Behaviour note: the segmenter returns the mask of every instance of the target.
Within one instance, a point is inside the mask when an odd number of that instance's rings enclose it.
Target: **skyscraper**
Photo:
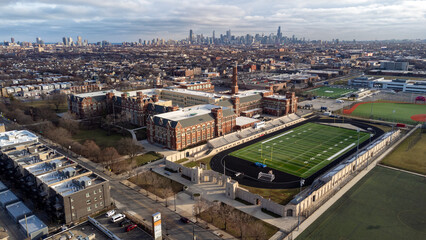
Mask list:
[[[194,30],[190,29],[189,36],[189,43],[193,43],[193,31]]]
[[[63,44],[66,46],[68,46],[68,38],[67,37],[63,37]]]
[[[281,28],[279,25],[277,33],[277,37],[280,41],[282,37],[282,35]]]
[[[15,41],[14,37],[11,37],[11,43],[15,43]]]
[[[215,42],[215,32],[213,29],[212,40],[213,45]]]
[[[77,36],[77,44],[78,46],[82,46],[82,37],[81,36]]]

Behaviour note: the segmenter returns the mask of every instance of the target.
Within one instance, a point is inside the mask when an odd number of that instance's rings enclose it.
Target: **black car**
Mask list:
[[[182,217],[180,219],[181,222],[186,224],[191,222],[190,221],[188,218]]]
[[[120,226],[123,227],[131,224],[131,220],[127,219],[124,220],[120,222]]]

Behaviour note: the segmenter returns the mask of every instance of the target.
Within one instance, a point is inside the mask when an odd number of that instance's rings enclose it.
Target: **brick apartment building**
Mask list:
[[[68,224],[73,222],[77,222],[86,217],[99,212],[110,206],[110,196],[109,181],[83,167],[47,146],[38,142],[38,137],[30,132],[25,131],[12,131],[0,133],[1,144],[0,145],[0,174],[5,178],[14,183],[23,192],[26,197],[31,199],[34,204],[45,211],[53,220]]]

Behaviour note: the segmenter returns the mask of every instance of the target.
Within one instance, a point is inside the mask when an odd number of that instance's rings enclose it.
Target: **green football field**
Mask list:
[[[376,119],[388,121],[393,122],[393,121],[398,122],[411,124],[415,124],[417,122],[412,121],[410,117],[417,114],[426,114],[426,105],[415,104],[395,103],[382,103],[376,102],[378,103],[369,103],[361,104],[357,107],[355,109],[351,114],[351,115],[363,117]],[[395,110],[395,113],[392,111]]]
[[[403,239],[425,239],[426,235],[426,190],[426,182],[424,177],[386,168],[385,167],[377,166],[335,203],[295,239],[298,240],[318,240],[341,239],[349,240],[368,239],[384,240]]]
[[[254,144],[248,146],[233,152],[230,155],[253,162],[261,162],[267,165],[268,167],[300,177],[307,178],[345,153],[356,147],[358,140],[358,134],[356,130],[347,129],[315,123],[307,123],[303,125]],[[369,139],[369,133],[360,131],[359,134],[359,144]]]
[[[355,91],[355,89],[348,89],[329,87],[319,87],[305,92],[310,93],[314,95],[315,96],[325,97],[332,98],[337,98],[342,97],[342,96]]]

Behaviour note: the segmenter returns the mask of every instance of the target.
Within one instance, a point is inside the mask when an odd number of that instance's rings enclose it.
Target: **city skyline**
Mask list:
[[[186,39],[191,28],[195,34],[200,34],[211,37],[214,30],[217,37],[230,29],[235,36],[250,34],[277,34],[277,26],[281,26],[282,35],[289,37],[293,35],[313,40],[329,40],[334,39],[353,40],[426,39],[426,27],[422,23],[426,21],[426,7],[422,1],[400,1],[396,0],[382,1],[306,1],[302,3],[290,1],[270,1],[266,4],[253,1],[233,1],[211,0],[201,2],[190,0],[177,2],[166,0],[152,2],[141,0],[114,1],[72,0],[67,2],[40,0],[33,1],[25,0],[14,1],[8,0],[0,0],[0,41],[9,41],[11,36],[17,41],[26,41],[35,42],[35,37],[40,37],[46,42],[60,42],[63,36],[82,36],[90,42],[106,40],[113,42],[135,42],[141,39],[163,38],[177,40]]]

